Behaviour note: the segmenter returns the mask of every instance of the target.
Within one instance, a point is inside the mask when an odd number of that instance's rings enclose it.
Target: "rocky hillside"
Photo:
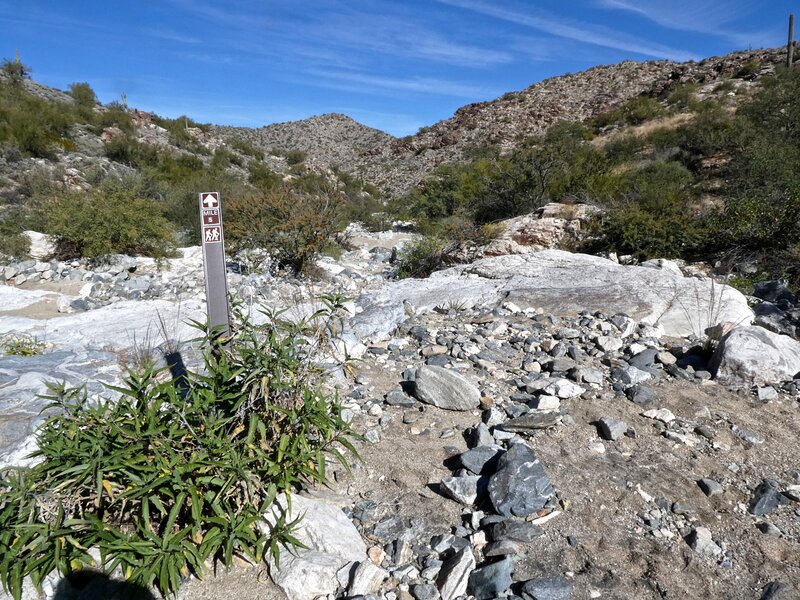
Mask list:
[[[391,194],[402,193],[421,180],[438,164],[460,160],[468,148],[489,144],[496,145],[505,151],[511,150],[521,139],[543,133],[551,125],[560,120],[583,121],[610,110],[637,95],[661,96],[673,86],[684,83],[708,83],[735,77],[754,79],[773,70],[784,58],[782,49],[738,52],[697,62],[678,63],[670,61],[626,62],[595,67],[583,72],[550,78],[517,92],[508,93],[493,101],[471,104],[461,108],[450,118],[422,129],[415,135],[397,139],[360,125],[341,115],[325,115],[299,121],[267,126],[260,129],[224,128],[265,149],[301,150],[307,153],[310,161],[323,166],[337,165],[350,172],[358,174]]]
[[[364,157],[391,144],[396,138],[386,133],[363,125],[343,114],[331,113],[313,117],[300,121],[271,124],[257,129],[243,127],[215,126],[212,130],[224,136],[236,136],[264,149],[277,152],[292,150],[297,150],[307,154],[309,163],[325,167],[338,166],[357,175]]]

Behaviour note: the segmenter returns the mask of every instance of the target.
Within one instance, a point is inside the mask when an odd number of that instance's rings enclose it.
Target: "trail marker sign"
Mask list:
[[[227,273],[224,249],[224,241],[220,199],[220,194],[216,192],[205,192],[199,194],[199,208],[201,219],[201,235],[204,265],[205,285],[208,321],[211,328],[222,338],[227,338],[230,334],[230,318],[228,302]]]

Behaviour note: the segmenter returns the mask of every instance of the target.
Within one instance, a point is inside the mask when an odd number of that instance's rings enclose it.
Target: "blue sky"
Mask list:
[[[76,80],[89,82],[104,103],[126,96],[130,105],[171,117],[187,114],[198,121],[251,126],[298,119],[329,112],[342,112],[361,122],[401,137],[449,116],[461,105],[491,99],[549,77],[623,60],[698,59],[742,49],[785,45],[789,12],[800,5],[786,0],[289,0],[26,0],[0,1],[1,56],[11,58],[19,51],[22,61],[33,68],[33,79],[63,89]]]

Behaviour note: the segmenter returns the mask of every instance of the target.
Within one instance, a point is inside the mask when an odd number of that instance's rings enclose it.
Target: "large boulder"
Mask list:
[[[711,359],[709,368],[719,382],[730,386],[771,385],[797,378],[800,371],[800,342],[787,336],[777,334],[760,327],[749,326],[736,328],[722,338]]]
[[[608,259],[558,250],[546,250],[532,253],[493,257],[438,272],[423,280],[410,279],[392,283],[361,296],[356,303],[356,315],[350,321],[350,328],[360,340],[386,338],[397,324],[407,318],[409,310],[419,313],[430,312],[436,307],[455,303],[468,307],[492,307],[509,300],[521,308],[538,308],[555,315],[571,315],[584,310],[601,310],[607,314],[624,313],[642,323],[661,326],[665,335],[679,337],[704,334],[706,328],[724,322],[749,325],[754,317],[743,294],[730,287],[709,280],[682,276],[671,270],[620,265]]]

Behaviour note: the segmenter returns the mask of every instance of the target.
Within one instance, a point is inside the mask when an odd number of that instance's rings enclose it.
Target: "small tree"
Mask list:
[[[69,85],[70,94],[80,107],[93,108],[98,103],[96,95],[89,83],[83,82],[77,82]]]
[[[21,85],[24,80],[30,78],[31,68],[21,62],[18,53],[14,60],[4,59],[0,67],[0,71],[11,84],[17,86]]]

